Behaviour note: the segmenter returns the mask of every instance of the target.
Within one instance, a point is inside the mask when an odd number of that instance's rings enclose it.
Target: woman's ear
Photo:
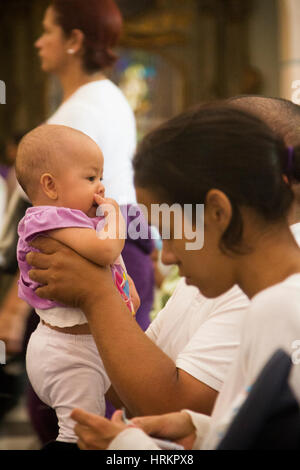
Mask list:
[[[67,51],[72,54],[75,54],[83,51],[84,37],[84,35],[82,31],[78,29],[73,29],[68,40],[68,46]]]
[[[229,225],[232,217],[232,207],[231,203],[226,194],[221,191],[216,189],[212,189],[207,193],[205,203],[205,222],[210,221],[215,227],[219,229],[220,233],[224,233]]]
[[[44,193],[47,197],[53,200],[57,200],[58,198],[58,194],[56,182],[54,177],[49,173],[46,173],[41,176],[40,181],[41,186]]]

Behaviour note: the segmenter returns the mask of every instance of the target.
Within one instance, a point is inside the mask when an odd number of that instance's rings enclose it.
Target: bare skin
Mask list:
[[[55,290],[55,298],[64,297],[64,303],[83,309],[88,319],[91,331],[95,339],[101,357],[114,388],[121,401],[133,416],[144,414],[157,414],[181,409],[185,407],[194,409],[206,414],[210,414],[217,396],[217,392],[185,372],[177,368],[174,362],[144,334],[138,325],[133,319],[118,293],[112,281],[109,269],[97,267],[79,256],[73,251],[53,240],[39,238],[31,244],[49,255],[31,252],[27,258],[30,265],[41,268],[30,272],[32,279],[38,277],[41,284],[48,284],[36,291],[38,295],[52,298]],[[63,277],[66,281],[62,290],[57,286],[62,282]],[[96,291],[89,288],[94,285],[102,286]],[[70,271],[70,276],[61,274]],[[106,306],[103,310],[98,305]],[[118,343],[118,348],[111,346]]]
[[[110,421],[104,418],[91,414],[79,409],[74,409],[71,415],[72,419],[76,422],[74,429],[78,437],[77,444],[81,450],[105,450],[116,436],[127,428],[122,419],[122,411],[117,410]],[[192,448],[196,437],[195,430],[188,414],[183,411],[178,413],[170,413],[165,415],[137,418],[132,419],[132,424],[141,429],[148,434],[160,438],[164,438],[175,442],[181,445],[187,450]]]
[[[54,298],[59,301],[82,308],[87,317],[100,354],[116,391],[122,401],[134,415],[150,414],[157,415],[186,408],[199,410],[199,405],[212,403],[205,399],[207,395],[200,395],[199,384],[197,388],[186,380],[185,374],[175,369],[173,362],[147,338],[129,318],[128,312],[120,302],[107,271],[85,263],[85,260],[76,258],[57,245],[49,245],[40,239],[32,244],[46,254],[30,253],[27,257],[28,263],[38,269],[34,269],[29,273],[32,279],[44,285],[35,292],[43,298]],[[218,251],[220,237],[228,225],[231,215],[231,208],[225,195],[220,191],[213,190],[207,195],[205,232],[209,234],[204,248],[192,256],[184,250],[182,240],[167,243],[168,249],[164,246],[163,257],[178,265],[184,275],[189,274],[192,283],[200,288],[208,296],[215,297],[227,288],[228,279],[239,284],[250,298],[260,291],[281,281],[290,275],[300,272],[300,258],[299,249],[287,225],[282,223],[275,227],[262,231],[250,212],[244,212],[244,234],[248,244],[253,247],[249,254],[223,257],[222,253]],[[163,418],[151,417],[146,422],[140,421],[141,425],[147,424],[152,433],[162,424],[161,419],[165,419],[165,432],[161,431],[161,436],[189,442],[188,446],[192,446],[194,431],[190,418],[185,416],[183,426],[181,413],[174,413],[172,417],[173,427],[168,430],[169,415]],[[106,446],[121,430],[113,421],[110,427],[107,420],[99,423],[98,418],[90,416],[80,437],[83,446],[87,445],[84,440],[96,432],[98,422],[99,427],[99,446]],[[221,257],[227,276],[218,276]],[[211,269],[204,272],[196,268],[208,262]],[[95,282],[102,287],[98,292],[92,292],[91,287]],[[82,414],[76,410],[72,418],[82,420]],[[86,281],[79,278],[81,272],[86,272]],[[118,344],[118,348],[112,348],[110,344]],[[154,195],[149,195],[151,201],[155,200]],[[146,204],[145,193],[142,198]],[[101,301],[101,310],[97,308]]]
[[[93,450],[106,449],[113,438],[118,434],[127,428],[127,425],[122,422],[122,413],[118,412],[114,413],[111,421],[101,417],[86,412],[82,410],[74,410],[71,416],[77,423],[74,429],[78,437],[77,444],[81,450]],[[102,433],[99,433],[99,429],[101,429]]]

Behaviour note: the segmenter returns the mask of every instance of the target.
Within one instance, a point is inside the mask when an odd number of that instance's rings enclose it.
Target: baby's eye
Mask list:
[[[93,182],[95,180],[95,176],[91,176],[87,178],[89,181]]]

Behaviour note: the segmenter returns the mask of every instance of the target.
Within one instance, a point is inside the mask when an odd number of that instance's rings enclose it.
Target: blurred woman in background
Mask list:
[[[90,136],[100,147],[104,156],[104,182],[108,196],[117,200],[129,222],[131,218],[130,208],[136,203],[131,164],[136,144],[136,128],[134,115],[126,99],[118,87],[104,75],[104,70],[113,65],[117,57],[113,51],[119,39],[122,27],[121,13],[113,0],[52,0],[44,15],[42,36],[35,43],[41,62],[41,67],[44,72],[53,74],[59,79],[63,94],[62,103],[53,115],[48,119],[48,123],[68,126],[79,130]],[[136,317],[139,324],[145,330],[150,322],[149,315],[153,302],[154,278],[152,262],[150,256],[153,247],[151,239],[145,240],[131,240],[128,236],[122,255],[129,274],[133,279],[141,299],[141,304]],[[39,401],[31,389],[28,395],[29,412],[34,426],[43,444],[55,438],[58,432],[54,412]],[[35,315],[31,315],[28,324],[25,343],[37,325],[38,319]],[[10,324],[11,335],[15,336],[14,328],[9,316],[5,315],[5,322]],[[9,337],[6,328],[5,339]],[[13,295],[15,297],[15,282]],[[27,317],[22,317],[23,323]]]

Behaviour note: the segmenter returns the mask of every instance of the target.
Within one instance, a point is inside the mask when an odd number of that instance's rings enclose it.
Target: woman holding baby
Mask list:
[[[164,402],[166,396],[161,395],[155,407],[145,403],[145,415],[148,408],[154,416],[134,418],[132,427],[122,421],[122,412],[116,412],[111,422],[82,410],[74,410],[71,416],[76,423],[75,430],[79,438],[78,443],[81,449],[160,449],[149,436],[153,436],[179,442],[187,449],[214,449],[218,446],[241,406],[245,401],[263,367],[279,347],[291,354],[293,342],[300,334],[300,251],[289,226],[288,217],[293,207],[294,197],[291,184],[300,181],[300,147],[287,147],[282,138],[272,132],[268,126],[252,115],[221,103],[197,107],[174,118],[149,134],[141,144],[134,159],[135,181],[138,200],[150,210],[152,204],[184,205],[204,203],[204,247],[193,251],[186,248],[188,238],[175,236],[177,227],[171,219],[167,228],[160,220],[159,229],[162,234],[169,228],[171,236],[163,240],[163,257],[166,262],[177,264],[182,275],[208,299],[217,299],[237,285],[249,299],[241,329],[241,343],[216,401],[208,413],[195,413],[197,394],[192,408],[175,407],[167,415],[160,404]],[[27,257],[28,263],[36,268],[29,273],[31,279],[43,285],[35,291],[42,298],[54,298],[69,305],[79,305],[85,313],[106,369],[116,390],[124,404],[135,414],[135,391],[152,382],[154,388],[163,383],[163,372],[168,370],[169,357],[138,331],[120,299],[107,269],[96,267],[58,243],[40,239],[32,244],[43,253],[30,253]],[[300,395],[300,375],[298,367],[294,367],[288,382],[295,398],[299,403]],[[182,374],[179,367],[176,374],[169,376],[169,384],[177,382],[182,405],[185,399]],[[272,436],[273,421],[268,432],[269,448],[281,447],[282,436]],[[195,225],[194,215],[183,213],[182,224]],[[98,292],[92,290],[91,285],[98,283],[101,287]],[[282,434],[289,431],[289,427],[282,427]],[[143,356],[143,366],[136,358]],[[86,278],[77,275],[85,271]]]

